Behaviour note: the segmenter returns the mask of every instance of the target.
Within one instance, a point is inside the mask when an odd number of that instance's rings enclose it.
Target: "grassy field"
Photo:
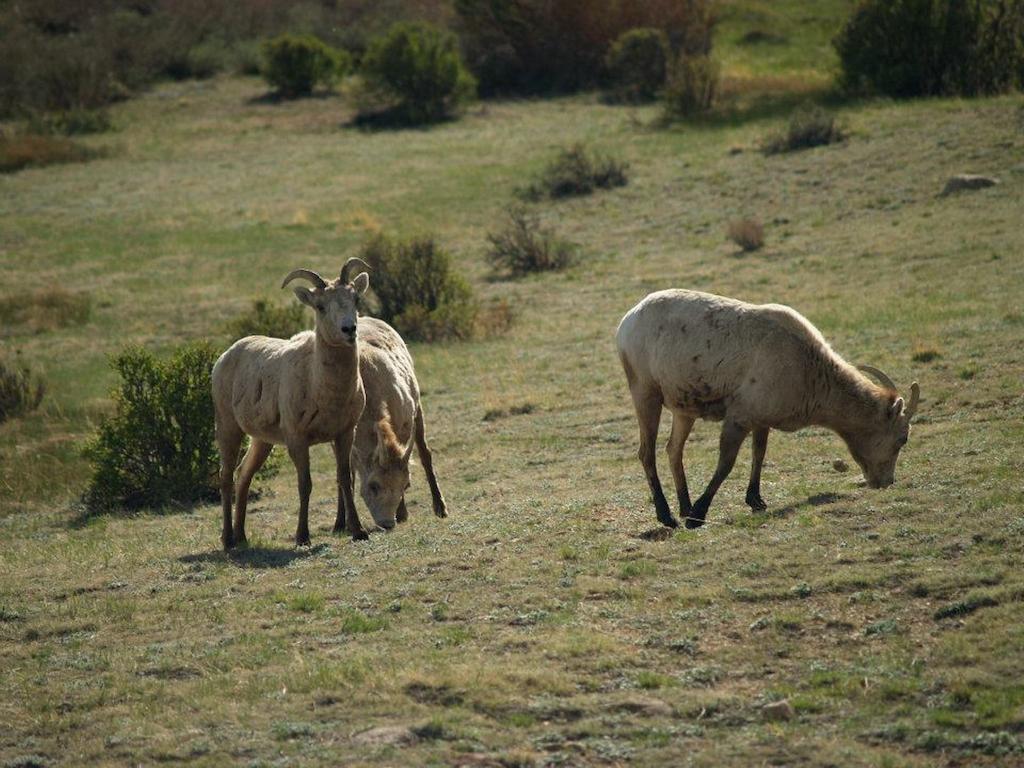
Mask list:
[[[117,132],[88,140],[111,153],[103,160],[0,177],[0,300],[37,295],[43,320],[0,328],[3,348],[44,372],[50,389],[41,411],[0,427],[0,765],[653,765],[1024,765],[1024,488],[1024,350],[1024,232],[1024,98],[849,104],[838,111],[850,135],[844,144],[767,158],[756,149],[783,118],[738,104],[720,120],[656,130],[656,110],[604,106],[596,96],[487,104],[434,130],[368,134],[348,129],[344,98],[268,106],[257,80],[225,79],[162,87],[116,109]],[[435,463],[452,517],[434,520],[422,475],[414,468],[409,524],[359,545],[333,535],[333,460],[327,447],[314,451],[313,547],[293,548],[296,495],[288,464],[250,509],[248,549],[228,557],[219,551],[219,508],[79,520],[75,502],[89,473],[79,449],[109,405],[107,356],[131,341],[158,350],[197,337],[228,345],[223,327],[259,296],[285,301],[276,286],[294,266],[334,271],[368,232],[433,233],[448,246],[481,297],[507,297],[519,314],[507,336],[471,343],[414,346]],[[665,287],[687,287],[798,307],[849,360],[881,366],[904,388],[919,380],[924,402],[892,488],[876,492],[831,465],[847,455],[839,438],[820,429],[771,437],[763,489],[770,511],[753,516],[742,503],[748,448],[700,531],[659,536],[639,461],[634,416],[612,341],[618,318],[646,293]],[[555,151],[577,140],[630,161],[630,185],[588,198],[534,205],[546,224],[581,245],[582,261],[565,273],[502,283],[489,277],[485,233],[498,227],[514,193]],[[732,82],[764,76],[791,95],[822,90],[831,65],[824,22],[792,1],[724,15],[721,47]],[[686,455],[693,488],[708,480],[716,458],[717,428],[697,425]],[[730,221],[747,215],[766,223],[766,248],[743,255],[723,236]],[[1003,183],[987,190],[939,199],[946,178],[960,172],[994,173]],[[87,320],[44,323],[56,287],[89,303]],[[792,31],[787,43],[738,43],[753,28]],[[762,707],[786,697],[795,718],[772,722]],[[838,1],[817,14],[841,19]]]

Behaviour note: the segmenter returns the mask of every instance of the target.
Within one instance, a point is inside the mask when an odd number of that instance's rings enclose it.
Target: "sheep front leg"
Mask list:
[[[231,519],[234,488],[234,473],[238,454],[241,445],[242,435],[238,429],[230,429],[221,423],[217,423],[217,440],[220,453],[220,470],[219,477],[223,519],[221,541],[225,551],[232,549],[236,542],[233,532]]]
[[[739,450],[749,430],[732,421],[727,419],[723,426],[720,438],[718,465],[712,478],[704,492],[694,505],[692,510],[685,520],[686,527],[690,529],[699,527],[704,524],[709,506],[718,490],[733,468]]]
[[[308,520],[308,510],[312,484],[310,472],[309,449],[308,444],[298,446],[288,446],[289,454],[296,468],[300,503],[298,523],[295,539],[296,545],[310,545],[310,539]]]
[[[365,540],[369,538],[359,519],[354,500],[353,487],[353,474],[351,464],[351,454],[354,437],[354,427],[335,438],[333,444],[336,461],[338,496],[338,507],[334,530],[335,534],[344,530],[351,535],[353,541]]]
[[[633,392],[634,401],[640,432],[640,443],[638,457],[643,467],[654,502],[657,519],[665,526],[675,528],[679,524],[672,515],[658,476],[656,460],[656,444],[662,407],[661,393],[643,393]]]

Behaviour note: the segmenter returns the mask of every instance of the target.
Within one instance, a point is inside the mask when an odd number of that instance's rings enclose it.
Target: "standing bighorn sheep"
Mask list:
[[[883,384],[875,385],[832,350],[818,330],[794,309],[778,304],[754,305],[723,297],[687,290],[668,290],[650,294],[624,316],[617,330],[618,351],[630,388],[640,428],[639,456],[654,498],[657,517],[665,526],[677,526],[658,480],[655,445],[663,405],[674,414],[668,452],[681,512],[688,529],[702,526],[712,499],[732,468],[743,440],[753,431],[753,463],[745,501],[754,511],[767,508],[760,494],[760,477],[770,428],[792,431],[811,425],[824,426],[838,433],[863,471],[868,484],[875,489],[893,484],[896,459],[909,434],[910,423],[919,403],[919,386],[913,382],[909,403],[905,404],[891,380],[877,368],[860,367]],[[682,459],[685,442],[697,418],[723,421],[717,469],[703,494],[691,505]]]
[[[347,530],[354,540],[369,538],[357,515],[352,490],[351,453],[355,430],[365,405],[365,395],[359,372],[357,297],[367,290],[370,277],[362,271],[350,283],[349,272],[354,265],[370,268],[358,257],[347,260],[337,280],[326,281],[316,272],[297,268],[286,277],[281,288],[298,278],[307,280],[314,288],[294,287],[296,298],[316,311],[315,330],[300,333],[287,340],[252,335],[236,342],[217,360],[211,376],[215,410],[216,436],[221,455],[220,484],[223,512],[222,542],[225,550],[245,541],[245,513],[251,480],[277,443],[285,445],[297,471],[300,507],[295,543],[309,544],[308,509],[311,487],[309,446],[331,441],[337,464],[338,508],[334,531]],[[238,480],[234,527],[231,520],[233,477],[242,438],[247,433],[252,440],[242,462]]]
[[[411,356],[404,342],[396,331],[383,321],[366,316],[360,323],[360,373],[366,394],[366,405],[356,430],[353,459],[361,480],[361,494],[376,524],[389,530],[408,517],[404,496],[410,480],[409,463],[415,443],[430,488],[435,516],[447,517],[446,505],[434,473],[431,453],[426,442],[419,388]]]

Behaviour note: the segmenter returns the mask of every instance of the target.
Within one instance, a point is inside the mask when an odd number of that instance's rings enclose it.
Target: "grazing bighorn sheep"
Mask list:
[[[296,298],[316,311],[315,330],[300,333],[287,340],[252,335],[235,342],[217,361],[211,373],[217,440],[221,455],[220,484],[223,512],[222,542],[225,550],[245,541],[245,514],[251,480],[277,443],[285,445],[297,471],[300,508],[295,540],[298,545],[309,544],[308,507],[311,488],[309,446],[332,441],[337,467],[338,506],[334,532],[344,529],[356,540],[369,538],[357,515],[352,492],[351,452],[355,430],[365,404],[365,395],[359,372],[357,333],[357,297],[367,290],[370,277],[362,271],[350,283],[349,272],[353,266],[369,268],[360,258],[348,259],[337,280],[328,282],[312,270],[296,269],[285,278],[282,289],[295,279],[308,280],[315,288],[294,287]],[[239,472],[234,527],[231,520],[233,477],[243,434],[252,438]]]
[[[410,481],[409,464],[414,444],[417,449],[430,488],[435,516],[442,518],[447,517],[446,503],[439,488],[432,464],[432,456],[426,441],[419,389],[411,356],[403,340],[393,328],[381,320],[365,316],[360,323],[360,374],[366,394],[366,406],[357,427],[352,458],[361,480],[360,487],[361,494],[375,522],[387,531],[408,518],[404,495]]]
[[[889,378],[873,367],[860,367],[880,381],[882,387],[871,382],[832,350],[818,330],[794,309],[778,304],[756,305],[709,294],[684,290],[668,290],[650,294],[624,316],[617,330],[618,352],[628,381],[640,428],[640,457],[654,500],[657,517],[665,526],[676,527],[658,478],[654,449],[663,405],[674,414],[667,451],[686,528],[702,526],[714,495],[731,470],[746,434],[753,432],[753,463],[745,501],[754,511],[767,508],[760,494],[760,477],[770,428],[793,431],[812,424],[829,428],[841,435],[872,489],[892,485],[897,457],[909,434],[910,421],[919,406],[919,384],[912,383],[910,401],[906,405]],[[717,469],[703,494],[691,505],[682,459],[684,444],[697,418],[723,421]]]

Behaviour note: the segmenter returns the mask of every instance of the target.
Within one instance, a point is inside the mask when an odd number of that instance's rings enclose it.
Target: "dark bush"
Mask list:
[[[112,123],[109,113],[105,110],[72,109],[67,111],[35,114],[27,120],[27,132],[31,134],[48,135],[62,135],[67,136],[103,133],[112,130]]]
[[[764,247],[764,226],[758,219],[740,219],[730,222],[727,231],[727,237],[745,252],[752,252]]]
[[[709,0],[638,0],[631,2],[616,0],[454,0],[459,30],[470,68],[479,79],[481,94],[566,92],[599,85],[605,77],[605,59],[614,41],[631,28],[656,28],[664,31],[672,50],[690,55],[707,54],[711,47],[711,34],[714,21]]]
[[[264,48],[264,63],[262,74],[269,84],[284,98],[293,98],[310,95],[317,86],[329,88],[351,67],[351,60],[347,53],[332,48],[312,35],[300,36],[284,34],[266,42]]]
[[[490,246],[486,257],[496,272],[506,272],[514,276],[521,276],[530,273],[563,269],[572,263],[576,248],[570,243],[556,236],[549,229],[542,227],[538,217],[520,206],[509,211],[507,225],[500,232],[488,234],[487,238]]]
[[[309,322],[303,305],[294,303],[285,305],[279,305],[263,299],[258,299],[253,302],[251,309],[232,320],[227,327],[228,336],[233,339],[237,339],[253,335],[259,335],[280,338],[289,338],[293,335],[309,328]]]
[[[98,434],[87,447],[86,454],[93,463],[94,472],[84,500],[90,513],[116,509],[154,508],[174,504],[187,505],[202,500],[216,498],[218,461],[214,440],[214,415],[210,384],[211,369],[218,355],[208,343],[190,343],[179,348],[164,360],[141,348],[128,348],[111,361],[120,378],[119,388],[114,394],[115,413],[101,422]]]
[[[608,189],[624,186],[628,183],[628,164],[615,158],[590,152],[581,144],[576,144],[560,152],[545,168],[535,182],[521,192],[522,197],[529,200],[538,200],[547,197],[554,199],[589,194],[598,189]]]
[[[762,151],[766,154],[775,154],[800,150],[840,142],[845,138],[845,134],[837,124],[835,117],[822,108],[815,106],[808,106],[795,111],[784,131],[770,136],[763,142]]]
[[[898,98],[935,95],[976,95],[1003,92],[1020,85],[1024,76],[1024,4],[1017,0],[862,0],[834,42],[842,66],[841,85],[851,93],[876,92]]]
[[[636,103],[653,100],[666,81],[670,51],[665,33],[658,29],[645,28],[630,30],[618,38],[607,55],[606,62],[610,84],[609,94],[615,101]]]
[[[358,255],[371,266],[371,288],[377,304],[371,313],[391,324],[402,334],[413,340],[428,341],[469,338],[473,335],[479,307],[467,282],[454,271],[450,255],[436,244],[433,238],[427,237],[398,242],[379,234],[367,241]]]
[[[30,167],[41,167],[55,164],[85,162],[103,155],[101,151],[92,149],[67,138],[43,135],[23,134],[15,134],[11,136],[0,136],[0,173],[11,173]]]
[[[363,122],[373,122],[375,118],[402,124],[415,125],[435,122],[450,118],[460,104],[475,94],[476,83],[463,65],[456,38],[446,31],[422,23],[398,23],[384,35],[372,41],[362,61],[361,70],[372,106],[363,110]]]
[[[672,64],[662,98],[666,120],[683,119],[699,116],[711,110],[717,96],[720,71],[718,63],[706,56],[698,56],[694,57],[682,55]]]
[[[45,387],[41,379],[30,371],[26,366],[16,364],[0,359],[0,424],[11,418],[26,414],[38,407],[42,400],[45,393]]]

